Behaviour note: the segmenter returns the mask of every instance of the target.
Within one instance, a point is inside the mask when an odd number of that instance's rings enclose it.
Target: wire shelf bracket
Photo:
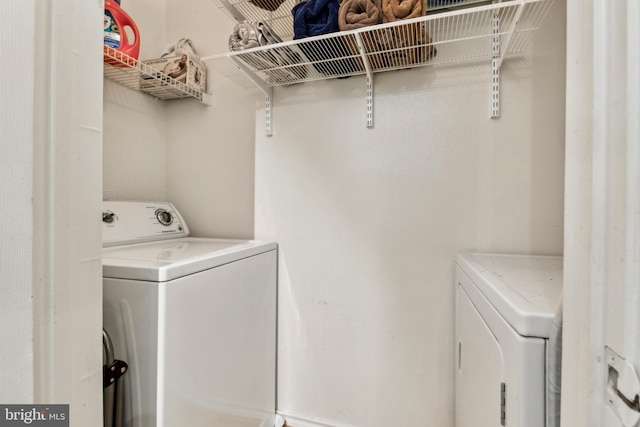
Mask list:
[[[231,58],[238,68],[244,75],[248,79],[254,83],[265,95],[265,126],[266,134],[269,138],[273,135],[272,126],[272,109],[273,87],[266,85],[264,81],[260,80],[238,57],[232,57]]]
[[[212,95],[201,91],[177,80],[160,71],[155,68],[112,48],[103,46],[103,76],[121,85],[161,100],[186,98],[193,97],[208,106],[212,106]]]
[[[493,35],[492,40],[491,78],[492,76],[491,89],[491,119],[497,119],[500,115],[500,69],[501,65],[500,44],[500,17],[494,13],[492,19],[492,31]]]
[[[508,50],[514,34],[516,30],[516,27],[522,16],[524,9],[524,2],[517,7],[514,17],[505,33],[505,38],[501,47],[500,36],[501,32],[500,27],[500,16],[496,13],[493,14],[492,23],[492,58],[491,62],[492,74],[492,91],[491,95],[492,105],[491,119],[496,119],[500,117],[500,69],[505,58],[505,54]],[[494,3],[500,3],[502,0],[494,0]]]
[[[366,72],[366,98],[367,128],[373,128],[373,73],[371,65],[367,56],[366,51],[362,37],[360,33],[355,33],[358,50],[361,56]]]
[[[266,132],[271,137],[272,127],[273,87],[352,76],[363,75],[366,80],[366,127],[374,127],[374,73],[427,66],[488,63],[491,69],[491,118],[500,118],[500,106],[501,66],[506,59],[525,55],[534,32],[539,29],[555,0],[441,0],[447,7],[424,16],[300,39],[286,39],[286,31],[292,27],[288,4],[297,0],[285,0],[277,10],[267,12],[255,6],[251,0],[211,0],[221,5],[230,16],[237,20],[247,19],[264,20],[286,41],[275,44],[210,56],[201,60],[211,61],[213,69],[245,88],[258,87],[266,96]],[[281,0],[260,0],[261,4],[267,2],[281,3]]]

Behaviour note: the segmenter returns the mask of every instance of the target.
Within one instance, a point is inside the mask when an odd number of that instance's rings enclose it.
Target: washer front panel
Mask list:
[[[133,427],[159,427],[260,426],[273,419],[275,413],[276,371],[276,294],[277,254],[275,249],[195,274],[162,283],[105,277],[103,289],[103,324],[112,337],[117,358],[130,364],[125,381],[125,425]]]

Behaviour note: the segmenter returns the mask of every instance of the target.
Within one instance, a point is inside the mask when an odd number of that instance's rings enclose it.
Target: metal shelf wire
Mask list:
[[[366,74],[368,67],[372,73],[431,65],[490,60],[495,56],[494,42],[499,43],[499,63],[506,57],[523,53],[527,48],[533,31],[537,29],[548,11],[553,0],[514,0],[506,2],[428,15],[423,17],[291,41],[239,51],[229,52],[202,59],[211,62],[214,69],[244,87],[256,86],[256,79],[271,87],[331,78]],[[499,29],[495,32],[496,17],[499,21]],[[247,78],[248,72],[254,78]]]
[[[124,86],[162,100],[185,98],[192,97],[206,104],[210,104],[210,95],[198,90],[179,81],[144,63],[110,47],[104,46],[103,53],[104,58],[103,63],[103,72],[105,77],[114,81]]]
[[[421,17],[297,40],[289,40],[281,43],[225,53],[204,58],[219,73],[246,88],[258,86],[267,96],[267,117],[270,117],[270,107],[273,87],[320,80],[367,74],[367,127],[373,127],[372,109],[373,73],[425,66],[486,62],[492,64],[491,118],[499,118],[499,70],[505,58],[522,55],[529,46],[533,32],[537,30],[549,11],[554,0],[510,0],[489,3],[477,0],[428,0],[437,11]],[[291,31],[292,25],[289,3],[297,0],[286,0],[272,12],[257,7],[253,3],[275,7],[280,0],[211,0],[220,4],[235,19],[266,20],[281,37]],[[271,122],[267,122],[267,134],[270,135]],[[287,11],[286,18],[280,11]]]
[[[242,20],[264,21],[284,40],[291,40],[293,37],[293,19],[291,11],[300,0],[211,0],[213,3],[230,17],[238,22]],[[482,4],[490,4],[491,0],[427,0],[427,14],[445,12],[451,10],[465,8]]]

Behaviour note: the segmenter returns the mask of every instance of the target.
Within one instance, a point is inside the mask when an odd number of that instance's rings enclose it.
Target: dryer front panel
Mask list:
[[[501,427],[501,385],[504,381],[504,362],[500,344],[474,306],[462,287],[458,286],[457,291],[457,357],[456,380],[456,427]]]
[[[491,304],[465,273],[458,268],[456,276],[457,280],[457,318],[456,325],[458,349],[458,367],[456,375],[456,427],[545,427],[545,358],[546,340],[535,337],[526,337],[519,335]]]

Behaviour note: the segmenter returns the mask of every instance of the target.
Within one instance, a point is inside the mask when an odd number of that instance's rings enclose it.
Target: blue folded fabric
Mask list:
[[[338,0],[309,0],[297,4],[292,10],[294,21],[294,39],[300,39],[319,35],[328,34],[339,30],[338,21],[338,16],[340,4]]]
[[[332,33],[339,31],[338,19],[340,4],[339,0],[308,0],[298,4],[292,9],[294,33],[294,39],[302,39]],[[359,71],[358,65],[350,58],[352,54],[342,39],[339,37],[330,39],[306,41],[298,45],[302,52],[313,62],[313,66],[317,71],[326,75],[343,76]]]

